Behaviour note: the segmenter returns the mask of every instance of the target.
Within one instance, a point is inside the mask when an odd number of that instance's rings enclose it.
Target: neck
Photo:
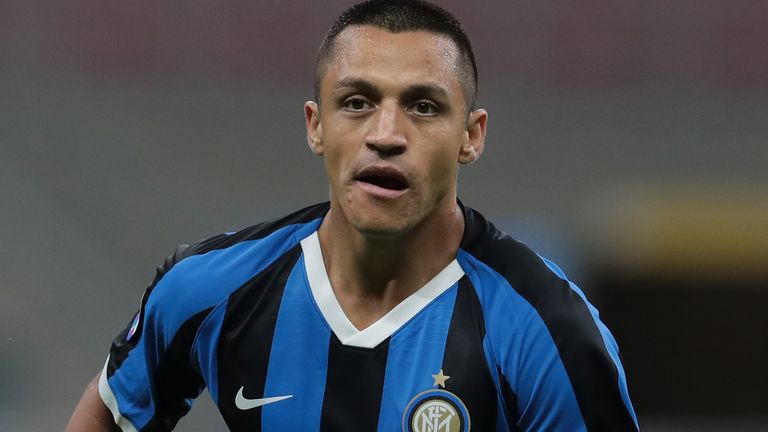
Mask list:
[[[359,328],[365,328],[427,283],[455,258],[464,230],[464,217],[454,197],[451,202],[405,233],[398,236],[383,238],[362,234],[349,224],[340,209],[332,205],[319,230],[319,236],[327,273],[336,296],[349,319]]]

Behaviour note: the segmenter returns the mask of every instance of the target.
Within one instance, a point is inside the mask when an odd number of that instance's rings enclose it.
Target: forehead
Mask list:
[[[334,81],[350,76],[359,76],[366,79],[385,81],[391,83],[411,83],[415,81],[436,81],[448,87],[450,91],[461,90],[459,50],[451,39],[443,35],[426,31],[411,31],[394,33],[378,27],[353,25],[342,31],[335,40],[332,52],[326,62],[325,70],[321,82]]]

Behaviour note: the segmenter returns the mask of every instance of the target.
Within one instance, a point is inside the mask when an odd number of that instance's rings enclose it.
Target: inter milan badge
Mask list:
[[[469,432],[471,426],[469,413],[464,403],[454,394],[444,389],[445,383],[450,377],[445,375],[442,370],[437,374],[433,375],[435,388],[417,394],[408,404],[403,414],[403,432]]]

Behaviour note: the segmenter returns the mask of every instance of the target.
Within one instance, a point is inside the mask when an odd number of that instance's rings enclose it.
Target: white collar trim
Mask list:
[[[361,331],[354,326],[343,311],[332,289],[325,267],[317,231],[301,241],[304,257],[304,263],[311,291],[315,301],[319,308],[321,313],[342,344],[349,346],[368,348],[374,348],[400,328],[436,298],[455,284],[465,273],[455,258],[430,281],[417,291],[408,297],[373,324]]]

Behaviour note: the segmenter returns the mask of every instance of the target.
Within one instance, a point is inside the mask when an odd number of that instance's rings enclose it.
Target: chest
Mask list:
[[[472,288],[467,282],[458,281],[406,320],[386,317],[360,333],[339,325],[344,317],[317,298],[301,266],[278,275],[266,272],[230,298],[228,303],[208,322],[202,332],[211,336],[209,348],[199,350],[201,372],[228,426],[234,431],[301,431],[312,430],[335,431],[451,431],[476,430],[495,430],[497,391],[487,353],[483,346],[484,331],[477,326],[468,297]]]

